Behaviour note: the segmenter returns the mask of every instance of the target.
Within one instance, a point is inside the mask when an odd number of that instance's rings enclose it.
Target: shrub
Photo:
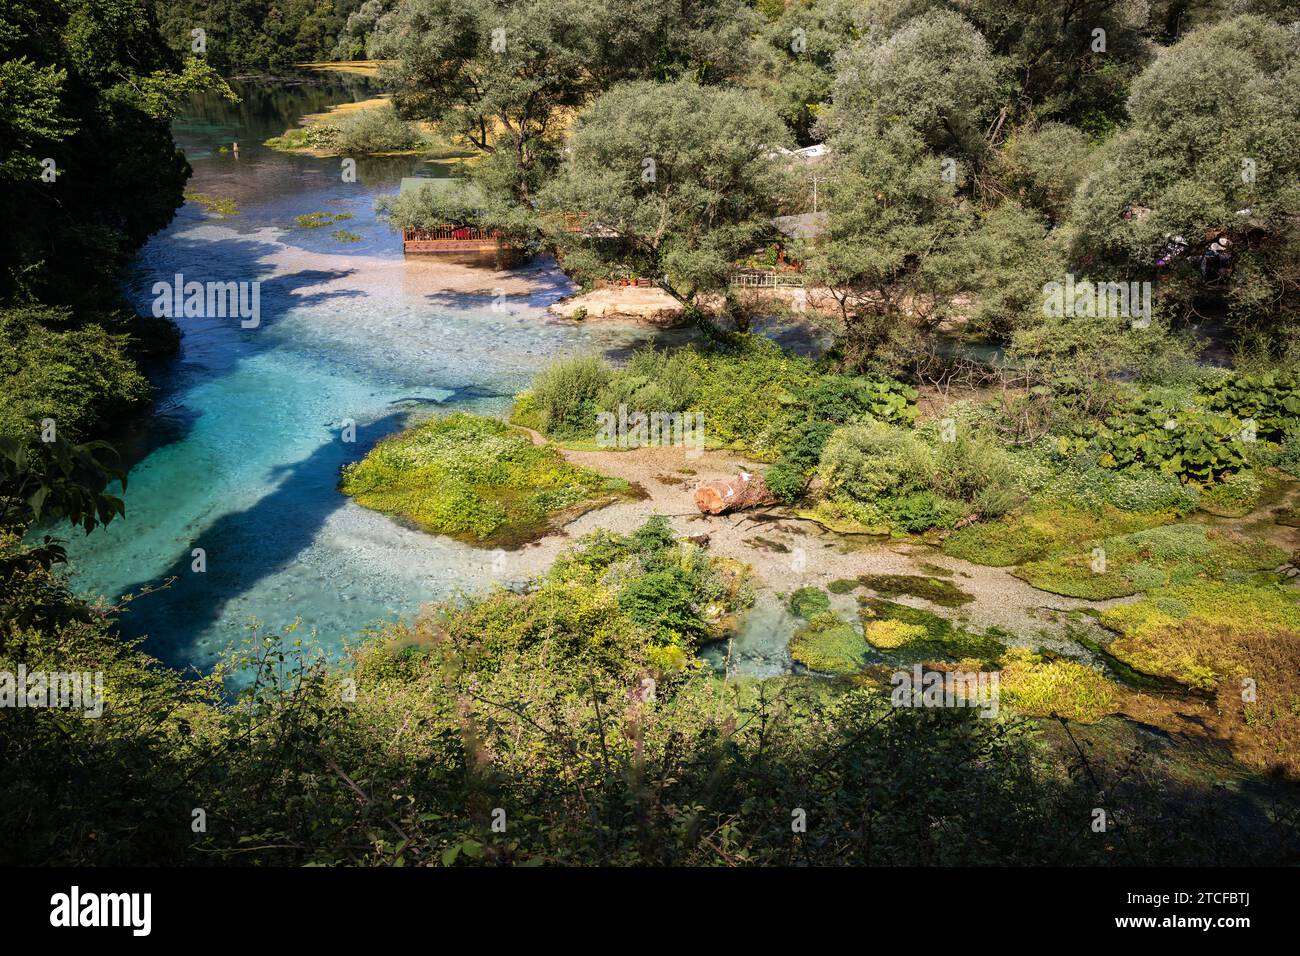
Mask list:
[[[391,104],[381,107],[359,110],[343,115],[336,124],[337,132],[332,138],[332,148],[342,153],[374,153],[404,151],[417,148],[425,141],[412,125],[401,119]]]
[[[530,404],[537,416],[539,430],[554,437],[571,437],[594,434],[596,427],[595,415],[600,408],[599,399],[611,380],[611,371],[595,356],[583,356],[562,360],[548,367],[536,376],[530,390]]]
[[[929,489],[935,465],[934,453],[911,432],[873,422],[837,429],[827,441],[818,471],[832,497],[843,496],[853,500],[867,502]]]
[[[953,442],[942,443],[939,447],[933,478],[933,490],[941,496],[971,505],[975,511],[987,517],[995,517],[1005,513],[1017,504],[1021,494],[1012,458],[998,445],[980,437],[962,434]]]

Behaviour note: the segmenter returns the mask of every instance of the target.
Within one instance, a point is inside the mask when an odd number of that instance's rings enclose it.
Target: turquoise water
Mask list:
[[[403,258],[400,237],[374,216],[375,196],[394,191],[401,176],[445,174],[437,165],[406,158],[359,163],[359,183],[343,183],[338,160],[285,156],[257,145],[307,111],[372,94],[354,78],[284,89],[241,84],[241,105],[198,99],[174,129],[194,168],[190,191],[237,200],[239,215],[219,219],[192,202],[142,250],[127,289],[139,309],[150,311],[153,283],[183,273],[187,281],[261,281],[261,325],[244,330],[234,318],[180,318],[183,354],[153,371],[159,401],[147,419],[117,439],[131,460],[124,521],[68,543],[78,591],[111,599],[175,580],[131,604],[120,625],[129,636],[148,636],[147,649],[171,664],[207,668],[255,622],[270,631],[301,620],[300,634],[330,652],[373,622],[413,613],[424,602],[488,586],[490,553],[405,529],[350,502],[336,490],[340,468],[418,414],[449,407],[498,415],[537,369],[559,355],[590,350],[620,355],[642,334],[628,328],[577,326],[548,318],[544,307],[572,289],[552,262],[534,262],[506,277]],[[353,217],[322,230],[295,229],[292,217],[321,210]],[[206,551],[206,573],[191,571],[193,548]],[[329,235],[337,227],[361,237],[345,244]],[[346,422],[356,422],[356,441],[343,441]],[[238,140],[239,158],[218,148]]]

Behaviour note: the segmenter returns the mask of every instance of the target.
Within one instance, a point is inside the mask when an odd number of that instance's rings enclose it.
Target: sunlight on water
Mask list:
[[[374,199],[419,165],[413,158],[361,167],[361,183],[342,183],[336,160],[281,156],[256,144],[282,127],[283,97],[271,118],[249,111],[258,102],[245,84],[246,106],[230,108],[204,101],[176,129],[195,169],[190,191],[237,199],[239,213],[223,219],[190,202],[143,250],[128,291],[142,312],[152,309],[152,283],[182,273],[187,281],[260,281],[261,325],[242,330],[237,318],[181,318],[183,355],[155,374],[159,403],[146,423],[123,443],[139,457],[129,475],[126,519],[68,544],[77,589],[111,599],[176,578],[171,585],[132,604],[121,625],[130,635],[149,635],[149,650],[173,664],[206,667],[255,620],[272,630],[302,619],[302,631],[331,652],[375,620],[413,612],[425,601],[487,586],[490,553],[408,530],[351,503],[336,490],[340,469],[417,413],[453,407],[498,415],[538,368],[561,354],[626,348],[643,334],[629,328],[573,326],[548,318],[543,308],[571,288],[552,262],[534,263],[509,275],[402,259],[400,237],[374,216]],[[318,210],[352,215],[337,225],[362,238],[343,244],[326,229],[297,229],[293,217]],[[191,572],[193,548],[206,551],[207,573]],[[238,160],[216,148],[235,137],[242,143]],[[305,108],[320,109],[318,90],[300,93]],[[356,422],[356,443],[341,440],[346,421]]]

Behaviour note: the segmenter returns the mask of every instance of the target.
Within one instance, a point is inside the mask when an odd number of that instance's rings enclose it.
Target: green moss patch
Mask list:
[[[1211,732],[1229,741],[1236,757],[1254,767],[1300,778],[1300,691],[1296,690],[1295,675],[1300,672],[1300,611],[1296,589],[1279,584],[1198,582],[1156,590],[1139,602],[1107,609],[1101,622],[1120,634],[1108,647],[1111,654],[1141,672],[1173,679],[1186,687],[1214,695]]]
[[[791,658],[813,671],[829,674],[845,675],[857,673],[864,667],[867,644],[858,629],[833,613],[817,613],[793,635],[789,647]]]
[[[822,590],[812,587],[799,588],[792,594],[788,603],[789,610],[796,616],[805,620],[810,620],[817,615],[828,611],[830,604],[828,595]]]
[[[1083,543],[1074,550],[1061,551],[1043,559],[1024,564],[1015,573],[1036,588],[1058,594],[1096,600],[1126,596],[1177,583],[1184,583],[1203,578],[1221,578],[1230,571],[1253,571],[1271,569],[1285,560],[1285,552],[1265,543],[1247,540],[1229,532],[1195,524],[1175,524]]]
[[[560,520],[619,498],[635,496],[629,484],[565,462],[553,447],[533,445],[528,435],[496,420],[461,413],[433,419],[379,443],[364,460],[346,467],[340,489],[366,507],[400,518],[423,530],[486,546],[516,547],[541,536]]]
[[[1173,519],[1170,514],[1126,512],[1105,504],[1098,511],[1056,504],[1050,501],[1039,501],[1020,512],[994,522],[973,524],[953,532],[943,543],[943,553],[979,564],[993,566],[1017,565],[1066,547],[1097,539],[1141,530],[1170,523]]]
[[[879,594],[888,597],[906,595],[922,599],[944,607],[956,607],[974,600],[973,596],[958,587],[950,581],[925,576],[880,574],[878,575],[863,575],[858,579],[862,584]]]
[[[830,582],[827,586],[827,590],[834,594],[846,594],[851,592],[861,586],[861,581],[854,579],[837,579]]]
[[[891,621],[919,628],[923,632],[891,630],[885,641],[896,640],[896,646],[887,650],[891,663],[904,664],[942,660],[976,660],[991,664],[1000,658],[1006,649],[1000,633],[992,629],[982,634],[972,632],[937,614],[884,599],[863,597],[859,599],[860,615],[868,634],[872,635],[872,623],[879,621]],[[876,635],[887,633],[877,629]]]

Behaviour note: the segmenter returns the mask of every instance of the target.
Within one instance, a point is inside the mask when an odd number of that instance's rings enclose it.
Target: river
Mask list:
[[[583,352],[622,354],[649,333],[620,326],[583,326],[550,318],[544,308],[573,288],[549,260],[532,263],[511,275],[508,295],[486,269],[480,287],[458,275],[459,292],[449,291],[448,268],[435,262],[403,259],[400,236],[375,216],[375,197],[394,192],[403,175],[447,175],[446,168],[410,157],[360,161],[356,183],[343,181],[339,160],[286,155],[259,145],[306,113],[375,95],[359,77],[326,76],[304,84],[233,83],[242,100],[234,106],[211,96],[196,99],[174,125],[174,135],[195,169],[188,191],[236,201],[238,214],[218,217],[191,201],[142,249],[126,291],[142,313],[153,308],[153,284],[182,274],[186,281],[259,282],[261,318],[257,328],[242,328],[235,318],[177,318],[184,335],[180,357],[153,369],[158,401],[147,417],[117,439],[131,461],[124,520],[68,543],[77,591],[110,599],[171,583],[132,602],[120,621],[127,636],[148,636],[146,649],[172,665],[207,669],[254,625],[271,632],[300,621],[299,636],[331,653],[375,622],[413,613],[425,602],[485,587],[487,554],[456,542],[411,531],[353,503],[337,491],[340,468],[422,411],[454,408],[499,415],[532,374],[559,355]],[[293,218],[314,212],[351,215],[336,226],[305,230]],[[348,243],[330,234],[338,227],[359,238]],[[195,571],[195,549],[202,549],[206,570]],[[347,442],[349,422],[356,422],[356,441]]]

